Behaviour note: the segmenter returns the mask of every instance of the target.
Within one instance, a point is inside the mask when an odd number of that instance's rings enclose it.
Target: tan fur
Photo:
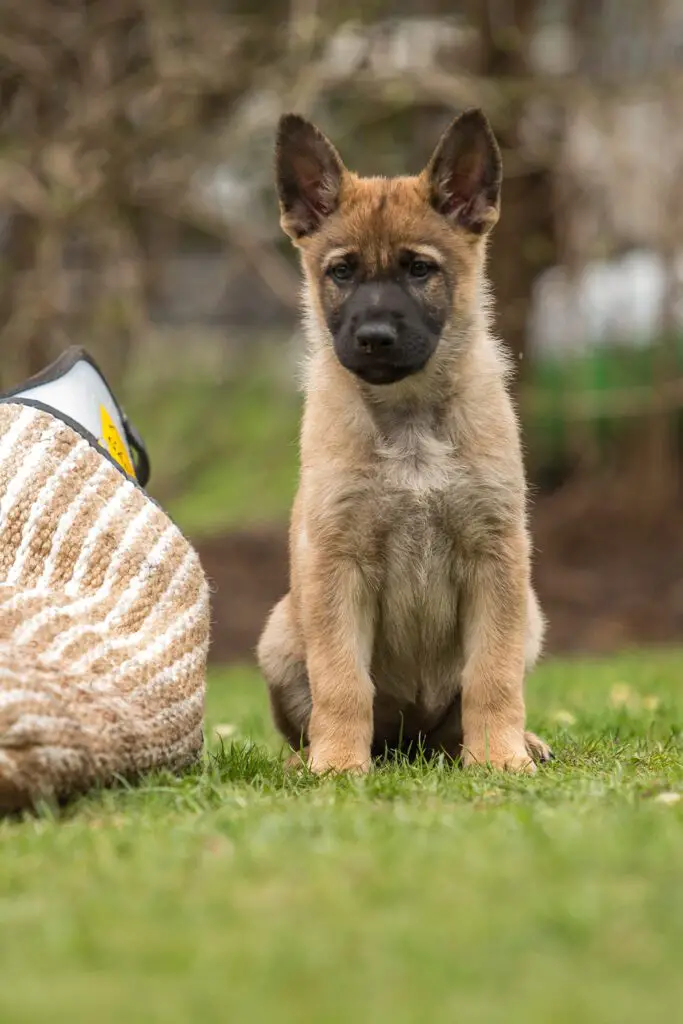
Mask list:
[[[338,210],[314,232],[298,239],[305,279],[305,317],[309,346],[305,375],[305,406],[301,434],[301,475],[290,531],[291,590],[272,612],[258,645],[258,659],[268,684],[276,723],[294,748],[307,744],[311,770],[368,770],[372,753],[412,741],[497,768],[534,771],[533,756],[543,756],[548,748],[525,730],[523,678],[540,653],[544,621],[530,583],[530,543],[526,523],[524,474],[517,421],[506,387],[506,359],[489,326],[484,235],[454,228],[429,202],[427,172],[415,178],[362,179],[344,170]],[[371,388],[340,366],[331,344],[324,313],[332,300],[321,268],[340,252],[359,252],[366,266],[390,266],[395,253],[405,247],[437,256],[454,284],[447,298],[451,311],[436,352],[424,370],[396,384]],[[293,232],[283,211],[283,226]],[[444,288],[443,276],[432,287]]]

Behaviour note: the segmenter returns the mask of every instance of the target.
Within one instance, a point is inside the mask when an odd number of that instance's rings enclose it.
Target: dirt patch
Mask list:
[[[286,530],[257,530],[230,531],[213,539],[197,543],[197,549],[212,587],[212,636],[209,660],[214,663],[224,663],[251,659],[261,630],[270,609],[288,588],[288,562]]]
[[[547,651],[554,653],[606,653],[632,645],[680,643],[683,639],[683,518],[681,504],[656,513],[631,512],[615,498],[606,503],[602,494],[597,500],[594,494],[558,494],[536,500],[532,521],[535,549],[535,577],[540,598],[549,621]],[[253,530],[230,533],[198,544],[199,553],[213,585],[213,612],[214,626],[211,656],[213,663],[250,660],[261,629],[269,610],[287,588],[286,530]]]
[[[683,642],[683,506],[679,501],[660,511],[635,508],[632,502],[595,492],[568,496],[559,494],[538,501],[533,516],[536,585],[549,621],[548,650],[554,653],[577,652],[610,653],[629,646],[679,643]]]

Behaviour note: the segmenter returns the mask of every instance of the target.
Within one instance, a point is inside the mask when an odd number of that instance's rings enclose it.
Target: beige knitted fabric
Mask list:
[[[194,762],[201,750],[209,613],[208,587],[196,552],[164,512],[92,445],[59,419],[29,406],[0,403],[0,810],[26,806],[42,796],[61,797],[158,767],[177,769]]]

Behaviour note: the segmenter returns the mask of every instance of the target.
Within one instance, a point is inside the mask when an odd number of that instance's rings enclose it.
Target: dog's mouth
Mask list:
[[[419,372],[421,367],[374,364],[365,366],[351,368],[353,373],[365,383],[376,386],[389,385],[400,381]]]
[[[341,364],[357,378],[372,386],[384,386],[396,383],[417,374],[424,369],[438,346],[438,338],[421,338],[384,352],[381,348],[373,352],[361,351],[354,345],[350,345],[339,339],[335,339],[335,352]]]

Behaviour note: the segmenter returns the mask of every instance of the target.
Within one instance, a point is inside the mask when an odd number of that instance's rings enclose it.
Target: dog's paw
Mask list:
[[[285,771],[300,771],[306,768],[309,755],[308,746],[301,751],[296,751],[290,754],[286,759],[284,763],[284,767]]]
[[[370,755],[365,756],[356,752],[340,751],[331,751],[317,752],[312,749],[308,758],[308,768],[315,774],[338,774],[342,773],[355,774],[368,774],[371,763]]]
[[[534,774],[538,771],[535,763],[525,748],[524,752],[520,754],[513,753],[505,757],[502,764],[494,765],[498,769],[513,773]]]
[[[536,763],[547,763],[555,758],[552,750],[547,743],[535,734],[527,731],[525,734],[525,743],[527,752],[533,759]]]
[[[519,747],[510,745],[501,746],[490,744],[484,745],[465,746],[463,750],[463,763],[465,767],[476,765],[488,767],[495,770],[516,773],[533,774],[538,770],[531,754],[524,745]]]

